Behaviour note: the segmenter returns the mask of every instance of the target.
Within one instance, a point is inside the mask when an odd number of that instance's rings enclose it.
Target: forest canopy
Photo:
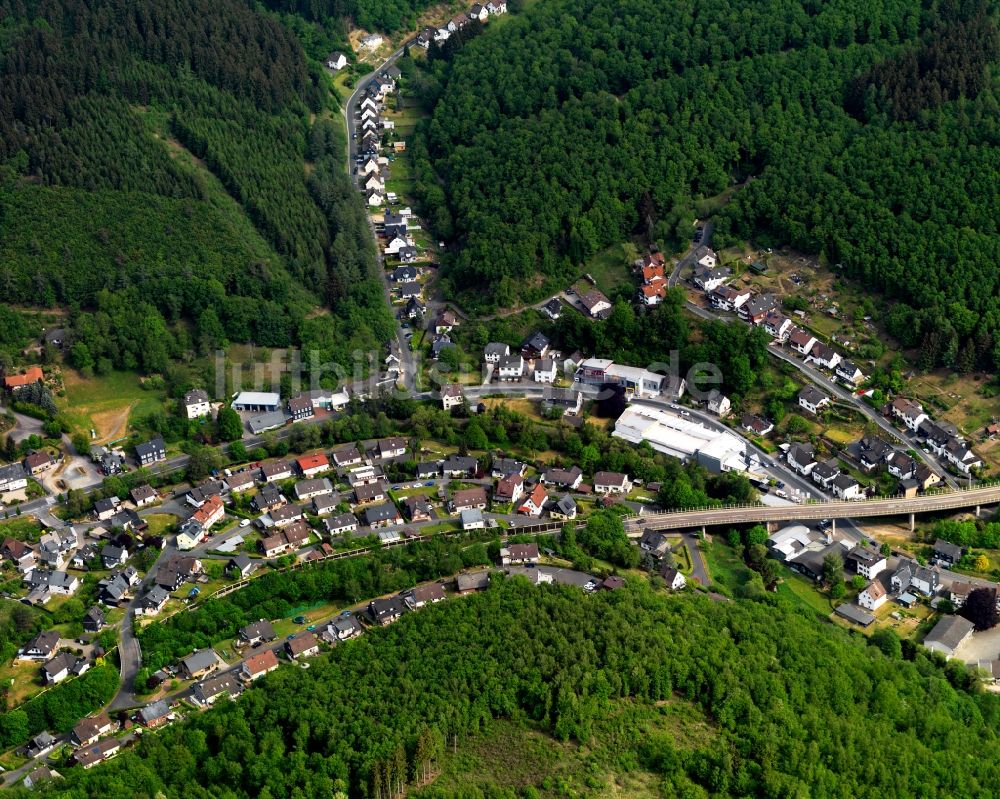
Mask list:
[[[89,3],[61,0],[39,4],[0,0],[0,247],[0,293],[8,303],[71,307],[75,340],[84,345],[70,361],[81,370],[102,363],[149,372],[162,370],[166,362],[194,350],[207,351],[233,340],[277,347],[299,344],[321,350],[321,357],[346,361],[353,348],[371,349],[387,339],[390,321],[376,279],[374,251],[363,207],[344,170],[344,141],[322,68],[308,61],[297,38],[272,15],[238,0],[99,0]],[[324,330],[308,317],[318,303],[334,310]]]
[[[470,40],[450,61],[432,59],[425,84],[441,93],[416,151],[424,156],[415,171],[426,216],[456,250],[444,286],[470,306],[544,297],[602,248],[639,233],[672,248],[687,247],[699,203],[738,186],[719,221],[716,242],[745,238],[815,253],[896,302],[889,330],[906,347],[922,346],[927,367],[962,363],[995,369],[1000,340],[1000,148],[997,143],[996,19],[982,0],[799,3],[716,0],[695,4],[630,0],[610,5],[592,0],[555,0],[532,6],[502,27]]]
[[[388,629],[375,629],[312,661],[310,670],[282,667],[233,703],[225,702],[176,726],[144,737],[137,747],[92,770],[70,769],[49,789],[52,796],[111,799],[163,796],[218,797],[388,797],[437,769],[445,756],[494,719],[524,720],[563,742],[587,744],[598,721],[608,719],[622,703],[692,703],[714,731],[709,740],[678,745],[669,735],[638,738],[635,729],[620,729],[624,746],[614,771],[648,770],[662,796],[708,797],[851,796],[860,799],[908,799],[913,796],[987,798],[1000,791],[1000,745],[995,732],[1000,706],[996,696],[968,691],[964,667],[912,647],[872,647],[865,639],[803,615],[779,599],[718,603],[705,596],[667,597],[642,584],[586,597],[573,587],[533,586],[522,578],[498,579],[487,593],[448,601],[408,615]]]

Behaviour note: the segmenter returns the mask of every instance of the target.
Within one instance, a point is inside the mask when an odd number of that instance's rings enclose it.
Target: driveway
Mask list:
[[[699,540],[695,534],[684,534],[682,538],[684,545],[687,550],[692,567],[691,578],[703,586],[708,587],[710,580],[705,561],[702,553],[698,545]]]

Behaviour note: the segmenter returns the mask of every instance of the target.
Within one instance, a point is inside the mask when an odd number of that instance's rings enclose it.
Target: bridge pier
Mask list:
[[[909,515],[909,524],[910,532],[915,532],[915,513],[911,512]]]
[[[980,517],[981,510],[981,506],[976,504],[975,509],[975,514],[976,518]]]
[[[834,517],[832,518],[831,519],[831,536],[836,534],[836,521],[837,521],[835,517]]]

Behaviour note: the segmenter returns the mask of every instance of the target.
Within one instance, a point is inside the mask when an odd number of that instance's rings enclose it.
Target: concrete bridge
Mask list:
[[[755,503],[751,504],[645,513],[623,519],[629,536],[638,537],[644,529],[659,530],[697,528],[754,523],[767,523],[867,518],[874,517],[908,516],[913,530],[915,514],[972,508],[978,517],[982,506],[1000,504],[1000,484],[958,490],[933,492],[912,498],[893,497],[878,497],[866,500],[813,502],[783,506],[769,506]]]

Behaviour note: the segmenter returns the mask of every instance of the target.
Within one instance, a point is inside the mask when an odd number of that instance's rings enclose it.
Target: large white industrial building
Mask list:
[[[657,451],[685,460],[694,459],[712,472],[747,471],[746,446],[744,441],[731,433],[708,428],[699,422],[653,407],[632,405],[626,409],[617,421],[613,435],[635,444],[646,441]]]

